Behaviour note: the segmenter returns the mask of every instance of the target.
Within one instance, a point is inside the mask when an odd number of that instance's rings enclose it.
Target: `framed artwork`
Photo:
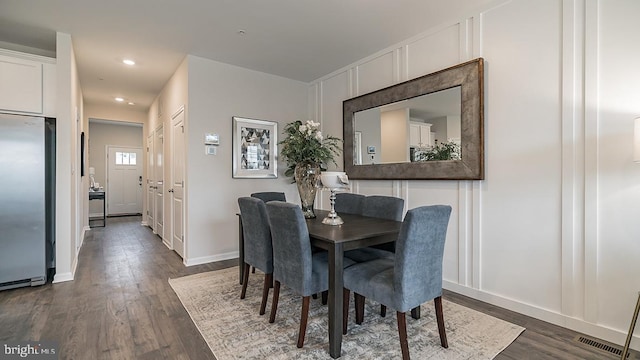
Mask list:
[[[277,163],[276,159],[277,151],[277,135],[278,133],[277,122],[239,117],[233,116],[233,134],[232,138],[233,146],[233,178],[277,178]]]

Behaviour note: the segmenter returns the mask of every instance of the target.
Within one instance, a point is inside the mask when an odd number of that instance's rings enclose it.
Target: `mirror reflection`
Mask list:
[[[353,165],[363,165],[401,163],[443,160],[461,160],[461,86],[456,86],[451,88],[361,111],[354,113],[354,128]]]

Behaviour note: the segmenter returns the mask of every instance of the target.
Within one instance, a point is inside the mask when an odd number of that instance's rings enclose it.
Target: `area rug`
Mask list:
[[[241,287],[238,282],[238,267],[197,274],[169,280],[170,284],[218,360],[239,359],[331,359],[328,350],[328,307],[322,305],[320,298],[311,301],[306,338],[303,349],[297,349],[296,344],[302,299],[283,286],[281,290],[277,315],[275,323],[268,323],[268,316],[271,305],[272,289],[267,304],[267,314],[260,316],[259,312],[264,274],[250,274],[246,297],[243,301],[239,299]],[[492,359],[518,337],[525,329],[521,327],[448,301],[442,301],[449,348],[444,350],[440,344],[433,302],[423,304],[419,321],[407,316],[408,343],[411,357],[415,359],[471,359],[475,360]],[[400,359],[401,355],[395,312],[390,310],[384,318],[379,315],[379,305],[367,299],[363,325],[356,325],[352,295],[349,316],[348,334],[343,336],[341,360],[382,359]]]

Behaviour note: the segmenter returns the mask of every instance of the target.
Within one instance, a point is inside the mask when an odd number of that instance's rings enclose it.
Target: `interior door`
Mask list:
[[[184,149],[185,139],[184,128],[184,108],[182,108],[172,117],[171,150],[171,177],[170,188],[168,191],[171,195],[171,217],[172,221],[171,232],[172,244],[174,249],[180,256],[184,258],[184,209],[184,156],[185,158]]]
[[[108,168],[107,175],[107,215],[138,214],[142,213],[142,150],[139,148],[130,148],[124,147],[108,146],[107,159]]]
[[[155,144],[154,152],[155,176],[154,174],[155,182],[155,222],[154,231],[162,238],[164,238],[164,217],[163,213],[164,205],[164,171],[163,166],[164,162],[163,155],[164,151],[163,147],[164,139],[162,125],[155,131],[154,145]]]
[[[146,211],[147,219],[147,225],[152,228],[153,232],[156,233],[155,226],[155,204],[154,206],[155,198],[155,185],[154,152],[154,136],[153,132],[147,137],[147,200],[146,198],[147,206],[147,213]]]

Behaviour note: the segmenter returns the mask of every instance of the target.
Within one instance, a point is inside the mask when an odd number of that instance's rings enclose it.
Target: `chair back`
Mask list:
[[[243,229],[244,243],[244,256],[245,262],[257,268],[266,273],[273,273],[273,254],[272,241],[267,211],[265,203],[258,198],[246,197],[238,198],[238,203],[240,210]]]
[[[397,300],[404,304],[406,309],[410,309],[426,301],[440,296],[442,292],[442,267],[444,248],[448,224],[451,212],[451,207],[447,205],[421,206],[408,211],[402,224],[396,244],[396,249],[394,273],[394,287],[396,292]]]
[[[339,213],[354,214],[362,214],[363,207],[365,196],[360,194],[348,193],[337,193],[334,206],[335,211]]]
[[[268,216],[270,221],[273,244],[274,268],[274,278],[299,293],[308,294],[308,288],[312,278],[312,255],[310,239],[306,223],[301,208],[295,204],[277,201],[273,201],[266,204]]]
[[[275,201],[286,201],[285,193],[281,192],[255,192],[257,193],[252,193],[251,196],[252,197],[260,199],[264,202]]]
[[[362,215],[372,217],[391,220],[402,221],[402,217],[404,205],[404,199],[388,196],[373,195],[364,197]]]

